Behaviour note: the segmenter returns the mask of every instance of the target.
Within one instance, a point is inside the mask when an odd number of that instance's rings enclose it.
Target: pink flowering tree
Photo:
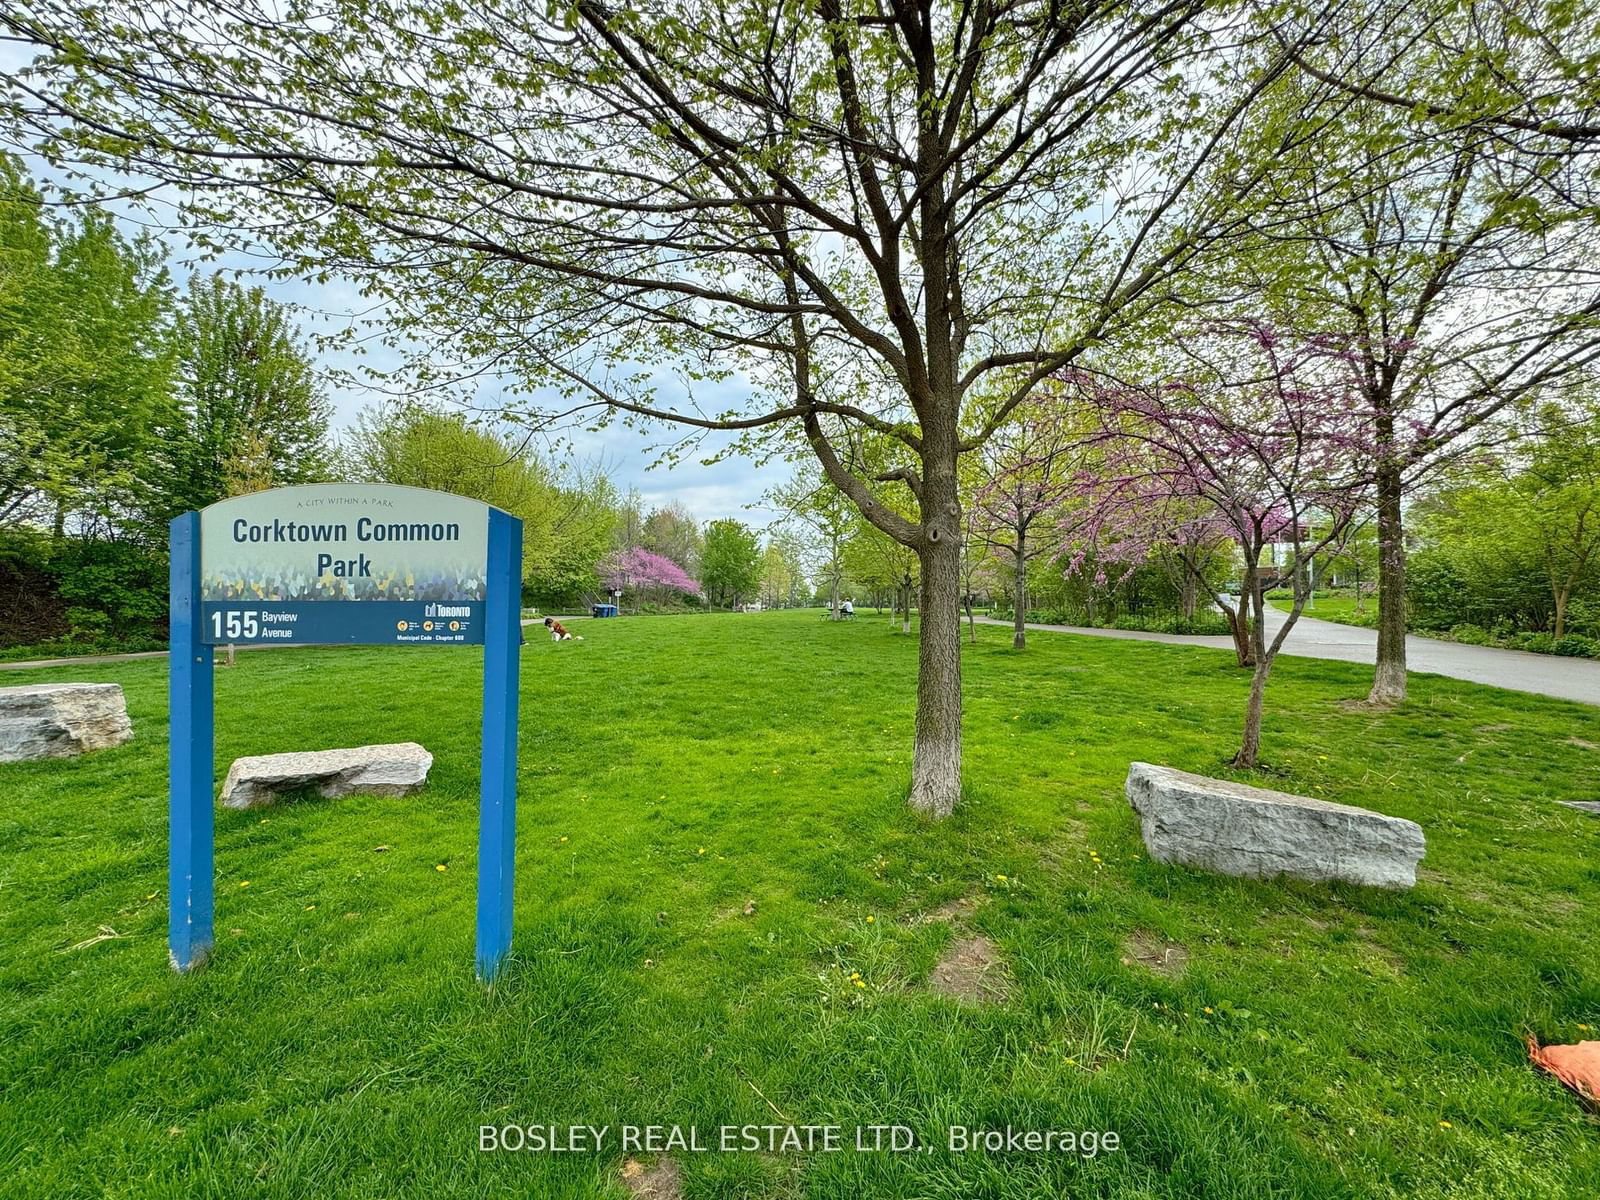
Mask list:
[[[1230,537],[1239,549],[1244,580],[1236,601],[1199,579],[1228,618],[1253,670],[1241,745],[1233,761],[1238,768],[1257,765],[1264,691],[1276,657],[1309,597],[1309,564],[1342,548],[1370,494],[1371,420],[1350,355],[1336,341],[1316,338],[1290,342],[1264,323],[1252,322],[1208,330],[1185,341],[1186,378],[1151,386],[1109,381],[1080,372],[1065,381],[1095,416],[1101,460],[1096,471],[1079,476],[1080,493],[1090,502],[1089,537],[1101,561],[1139,562],[1157,544]],[[1263,554],[1274,544],[1288,544],[1295,564],[1292,607],[1273,637],[1267,640],[1261,569]]]
[[[1028,414],[1010,428],[997,432],[980,452],[983,481],[974,493],[971,509],[972,531],[1000,560],[1009,564],[1013,574],[1014,649],[1022,650],[1026,643],[1027,586],[1029,562],[1053,549],[1056,541],[1044,535],[1054,531],[1051,516],[1078,495],[1077,469],[1084,441],[1067,420],[1065,406],[1053,404]]]
[[[609,555],[600,565],[599,572],[602,583],[611,591],[620,593],[663,592],[673,591],[692,595],[700,593],[700,585],[677,563],[671,559],[638,546],[633,546]]]
[[[1154,562],[1177,584],[1183,617],[1193,617],[1202,593],[1226,618],[1240,667],[1255,665],[1250,611],[1217,585],[1218,568],[1235,559],[1239,542],[1233,527],[1202,499],[1175,494],[1155,473],[1142,474],[1124,443],[1106,447],[1109,470],[1082,472],[1078,478],[1083,508],[1061,523],[1062,547],[1057,553],[1067,578],[1079,577],[1101,588],[1123,581],[1141,564]]]

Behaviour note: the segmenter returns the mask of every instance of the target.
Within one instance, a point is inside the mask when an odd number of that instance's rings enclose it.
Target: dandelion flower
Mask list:
[[[1209,1006],[1203,1008],[1203,1011],[1208,1015],[1214,1013],[1214,1009]]]
[[[996,874],[995,879],[999,882],[1007,882],[1008,877],[1004,874]]]
[[[315,910],[317,906],[316,904],[309,904],[305,906],[305,911],[310,912]]]
[[[435,870],[438,872],[443,872],[447,871],[447,865],[442,863],[436,865]]]
[[[876,917],[869,915],[866,919],[867,923],[874,923]]]
[[[1447,1120],[1439,1120],[1439,1127],[1442,1129],[1448,1129],[1452,1128],[1451,1122]]]
[[[241,888],[245,888],[251,885],[249,880],[243,880],[245,881],[240,881],[239,886]]]
[[[569,840],[567,836],[564,835],[559,838],[559,843],[565,843]]]

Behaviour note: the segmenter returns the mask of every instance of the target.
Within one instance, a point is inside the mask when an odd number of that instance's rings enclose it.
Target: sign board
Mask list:
[[[499,510],[465,497],[393,485],[319,484],[275,489],[225,500],[172,520],[170,570],[169,945],[173,967],[185,972],[206,962],[214,945],[214,645],[230,643],[276,645],[322,643],[485,646],[476,942],[478,975],[491,980],[508,954],[511,942],[521,593],[522,522]]]
[[[484,609],[487,585],[489,505],[463,497],[392,485],[354,484],[287,487],[224,500],[200,512],[201,638],[206,644],[261,643],[471,644],[484,642]]]

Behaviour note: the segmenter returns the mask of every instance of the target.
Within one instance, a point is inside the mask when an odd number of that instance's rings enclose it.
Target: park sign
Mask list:
[[[510,950],[512,918],[521,584],[522,522],[482,502],[446,493],[380,484],[315,484],[274,489],[229,499],[174,518],[170,525],[169,946],[172,965],[184,973],[206,962],[214,946],[214,646],[221,644],[303,644],[484,645],[476,952],[479,977],[492,980]]]
[[[490,506],[464,497],[407,487],[376,484],[316,484],[269,490],[219,501],[200,512],[200,636],[206,644],[267,643],[467,644],[483,642]]]

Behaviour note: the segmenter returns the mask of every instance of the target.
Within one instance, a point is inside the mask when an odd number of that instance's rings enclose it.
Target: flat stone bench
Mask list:
[[[1140,817],[1143,840],[1153,860],[1198,868],[1238,877],[1265,878],[1285,876],[1316,882],[1338,881],[1390,888],[1409,888],[1415,884],[1417,865],[1426,851],[1423,830],[1414,822],[1358,808],[1210,778],[1137,761],[1130,766],[1126,784],[1126,797]]]
[[[133,736],[122,686],[110,683],[51,683],[0,688],[0,763],[67,757],[127,743]]]
[[[307,752],[292,752],[238,758],[232,763],[222,789],[221,804],[232,809],[247,809],[275,803],[289,793],[311,789],[323,797],[338,797],[358,792],[377,795],[404,796],[416,792],[425,784],[434,757],[420,744],[409,742]]]

